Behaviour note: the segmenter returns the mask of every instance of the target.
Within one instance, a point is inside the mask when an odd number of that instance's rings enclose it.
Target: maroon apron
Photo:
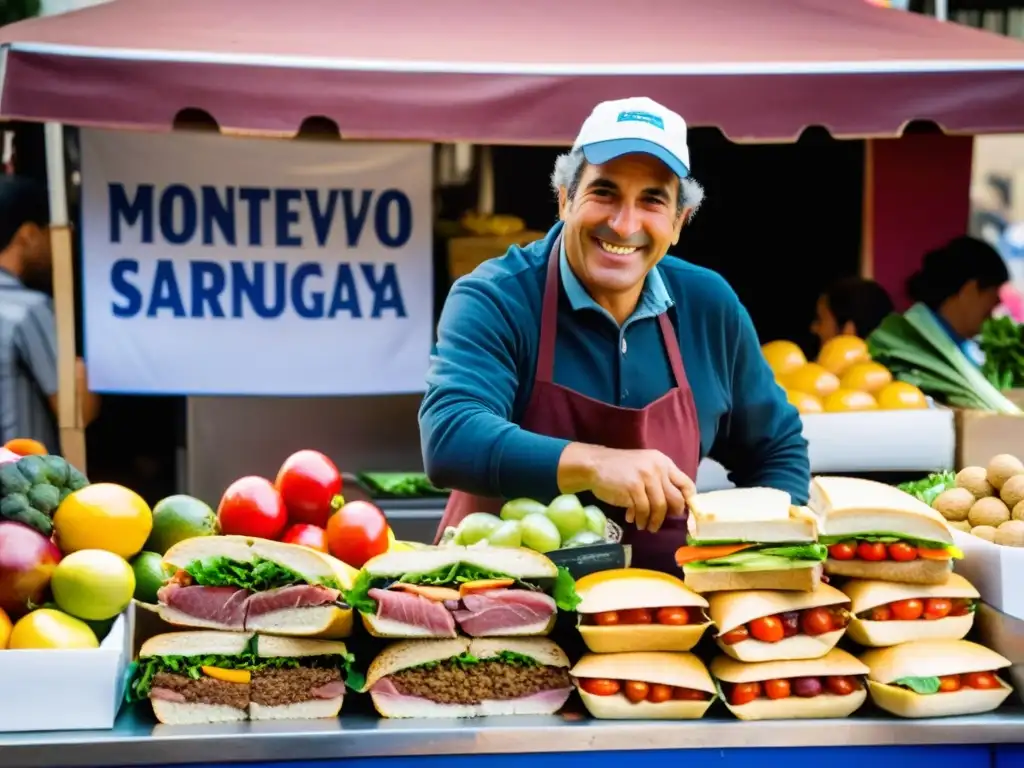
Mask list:
[[[695,478],[700,458],[700,429],[692,391],[688,383],[676,334],[667,315],[663,312],[657,318],[675,381],[675,387],[643,409],[633,409],[603,403],[553,382],[559,296],[559,261],[561,234],[550,251],[543,302],[537,368],[532,394],[520,425],[524,429],[538,434],[617,449],[656,449],[665,454],[690,478]],[[674,552],[687,543],[686,515],[667,518],[659,532],[638,531],[635,525],[625,523],[623,509],[598,503],[624,529],[623,543],[632,545],[632,566],[678,573]],[[449,499],[437,535],[438,540],[448,526],[456,526],[470,513],[480,511],[498,513],[504,501],[453,491]]]

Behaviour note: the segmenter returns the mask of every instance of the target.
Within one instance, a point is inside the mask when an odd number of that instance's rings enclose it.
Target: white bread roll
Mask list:
[[[275,706],[267,706],[250,701],[249,710],[249,719],[253,721],[270,720],[305,720],[334,718],[338,716],[343,704],[343,695],[329,699],[315,699],[297,703]]]
[[[144,642],[138,653],[139,659],[160,656],[169,656],[238,655],[246,651],[253,637],[253,633],[243,632],[192,631],[183,631],[156,635]]]
[[[248,720],[248,714],[246,710],[222,705],[215,705],[200,703],[183,703],[167,701],[159,699],[150,699],[155,717],[161,723],[171,725],[204,724],[238,722]]]
[[[482,547],[466,547],[456,546],[415,550],[387,552],[372,558],[364,564],[363,570],[374,576],[396,576],[409,573],[425,573],[460,563],[499,573],[527,582],[537,579],[556,578],[558,569],[551,560],[542,554],[526,548]]]
[[[923,502],[893,486],[874,481],[848,477],[821,476],[812,479],[809,506],[822,519],[821,536],[852,536],[880,532],[898,532],[910,537],[953,544],[952,532],[941,515]]]

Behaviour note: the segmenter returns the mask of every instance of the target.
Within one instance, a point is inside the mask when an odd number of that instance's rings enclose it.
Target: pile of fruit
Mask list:
[[[928,407],[927,399],[920,389],[913,385],[893,379],[892,374],[883,366],[871,360],[866,341],[854,336],[840,334],[824,344],[815,362],[809,362],[800,348],[791,341],[772,341],[762,346],[762,353],[775,374],[776,380],[785,391],[788,399],[802,414],[812,413],[920,409]]]
[[[557,496],[548,506],[532,499],[522,498],[509,501],[502,508],[498,516],[483,512],[471,513],[456,527],[447,528],[443,536],[441,544],[469,546],[476,544],[504,547],[525,547],[544,554],[559,549],[593,545],[616,540],[622,535],[597,506],[584,506],[574,494]]]
[[[986,467],[968,466],[958,472],[932,476],[928,492],[931,506],[942,514],[950,526],[1003,546],[1024,547],[1024,464],[1016,456],[1001,454],[992,458]]]

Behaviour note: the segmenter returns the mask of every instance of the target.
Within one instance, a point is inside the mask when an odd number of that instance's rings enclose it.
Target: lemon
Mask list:
[[[790,390],[786,390],[787,400],[797,408],[798,412],[802,414],[819,413],[823,413],[823,406],[819,398],[810,394]]]
[[[7,648],[12,628],[12,623],[6,612],[0,607],[0,650]]]
[[[823,402],[825,412],[844,412],[874,410],[878,409],[878,404],[874,397],[868,393],[859,391],[840,389],[826,397]]]
[[[769,366],[777,377],[785,376],[808,362],[799,346],[790,341],[776,340],[761,346],[762,354]]]
[[[61,610],[80,619],[91,620],[103,620],[112,618],[124,610],[132,599],[136,584],[135,575],[131,566],[121,557],[105,550],[79,550],[63,558],[53,572],[50,585],[54,600]]]
[[[878,363],[871,361],[856,362],[844,371],[840,378],[841,389],[855,390],[875,394],[892,381],[892,375],[885,367]]]
[[[99,483],[87,486],[71,494],[60,504],[53,519],[57,542],[62,552],[67,553],[88,549],[103,549],[128,559],[141,551],[153,528],[153,515],[147,503],[134,491],[119,485],[108,483]]]
[[[99,647],[99,643],[94,633],[83,621],[54,609],[38,609],[22,617],[13,627],[8,646],[11,650],[40,649],[94,649]]]
[[[819,398],[825,397],[839,389],[839,378],[816,363],[807,363],[781,378],[781,384],[788,390],[813,395]]]
[[[866,342],[858,337],[850,335],[839,335],[829,340],[823,345],[816,362],[830,372],[838,376],[855,363],[869,361],[870,357]]]
[[[879,407],[884,410],[925,409],[928,408],[928,402],[925,395],[917,386],[901,381],[894,381],[883,388],[877,395]]]

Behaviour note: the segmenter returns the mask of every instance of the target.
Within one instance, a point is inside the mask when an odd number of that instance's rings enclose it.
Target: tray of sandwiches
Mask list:
[[[328,555],[298,546],[243,537],[219,536],[185,540],[168,551],[164,561],[177,572],[148,611],[163,627],[141,639],[127,698],[149,705],[160,723],[204,723],[252,720],[329,718],[371,708],[384,718],[509,716],[581,712],[598,719],[686,720],[730,717],[745,721],[846,717],[865,710],[912,718],[982,713],[998,708],[1014,693],[1006,678],[1011,661],[971,636],[981,594],[953,568],[962,556],[943,517],[922,502],[884,483],[841,477],[817,477],[806,506],[794,505],[787,493],[762,487],[696,494],[690,502],[687,545],[678,549],[675,574],[625,567],[606,568],[577,578],[545,554],[519,547],[427,547],[381,554],[356,571]]]

